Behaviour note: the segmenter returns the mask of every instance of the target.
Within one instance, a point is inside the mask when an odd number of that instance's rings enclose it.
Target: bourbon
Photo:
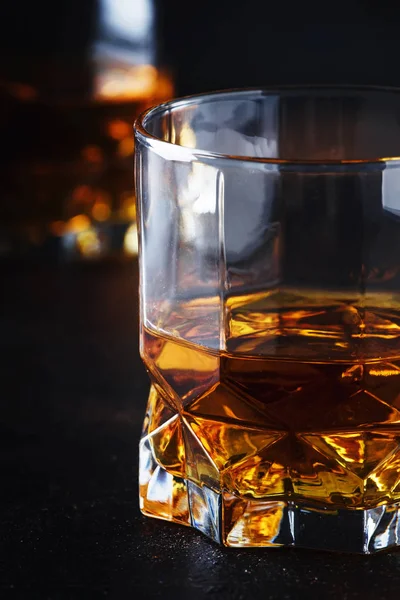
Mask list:
[[[148,515],[193,526],[228,546],[302,545],[302,533],[309,522],[313,522],[312,529],[333,540],[345,534],[346,527],[360,527],[369,548],[376,549],[387,528],[380,532],[378,524],[396,518],[400,496],[400,354],[397,350],[400,337],[400,307],[394,294],[356,297],[340,292],[318,292],[306,289],[302,294],[290,289],[277,292],[262,292],[226,298],[223,308],[223,335],[210,329],[208,316],[214,300],[186,299],[154,329],[147,326],[142,331],[141,351],[152,381],[141,446],[140,491],[142,511]],[[336,542],[342,550],[343,540]]]

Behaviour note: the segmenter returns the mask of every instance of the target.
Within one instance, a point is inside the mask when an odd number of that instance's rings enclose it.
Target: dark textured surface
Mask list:
[[[1,491],[0,568],[0,597],[36,599],[146,598],[321,599],[398,599],[400,584],[400,551],[369,557],[287,550],[238,550],[220,548],[192,530],[140,517],[137,500],[137,445],[149,385],[138,355],[137,324],[137,270],[135,265],[114,264],[106,266],[3,268],[1,273],[0,360],[1,399],[0,444]]]

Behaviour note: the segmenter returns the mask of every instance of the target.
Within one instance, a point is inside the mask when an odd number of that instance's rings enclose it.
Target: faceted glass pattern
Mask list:
[[[251,91],[216,94],[166,104],[145,114],[136,128],[136,172],[140,237],[141,303],[141,353],[152,382],[140,445],[140,504],[143,514],[194,527],[217,542],[236,547],[294,546],[368,553],[400,545],[400,158],[400,94],[388,91],[302,88],[282,91]]]

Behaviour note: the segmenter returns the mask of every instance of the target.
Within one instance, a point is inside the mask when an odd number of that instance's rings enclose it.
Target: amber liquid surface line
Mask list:
[[[226,305],[226,348],[222,351],[213,348],[212,336],[218,337],[219,332],[207,331],[207,311],[212,311],[212,302],[197,311],[187,303],[170,312],[161,332],[143,327],[141,351],[152,381],[141,446],[140,492],[142,509],[145,514],[194,526],[216,540],[232,546],[296,545],[295,522],[304,506],[307,510],[299,516],[306,522],[321,510],[328,515],[351,514],[363,515],[364,530],[370,514],[374,520],[382,507],[395,506],[400,500],[400,351],[400,309],[390,296],[372,298],[367,307],[344,301],[332,296],[323,303],[299,298],[258,296],[233,297]],[[374,541],[373,550],[381,543]]]

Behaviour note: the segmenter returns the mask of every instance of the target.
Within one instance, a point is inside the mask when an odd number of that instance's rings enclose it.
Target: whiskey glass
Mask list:
[[[256,547],[291,546],[368,553],[400,545],[400,91],[376,88],[289,87],[285,88],[220,92],[175,100],[147,111],[137,120],[135,161],[140,245],[141,354],[152,382],[140,446],[140,504],[143,514],[193,527],[225,546]]]

